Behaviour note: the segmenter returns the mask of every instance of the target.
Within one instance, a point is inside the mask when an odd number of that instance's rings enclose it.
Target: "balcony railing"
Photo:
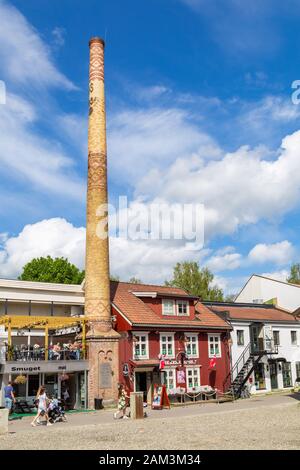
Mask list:
[[[278,354],[278,346],[274,341],[274,339],[260,338],[259,338],[255,341],[251,341],[250,352],[251,354],[258,355],[263,353],[266,354]]]
[[[13,346],[0,354],[0,362],[4,362],[15,361],[19,362],[26,361],[34,361],[57,360],[80,360],[85,359],[85,355],[82,349],[73,350],[67,349],[60,349],[58,352],[50,348],[47,350],[44,348],[35,348],[20,349]]]

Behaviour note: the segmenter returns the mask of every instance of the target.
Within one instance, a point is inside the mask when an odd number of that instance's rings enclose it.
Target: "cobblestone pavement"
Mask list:
[[[68,415],[68,423],[58,423],[50,427],[40,426],[34,428],[30,427],[30,418],[9,422],[9,435],[0,437],[0,449],[95,449],[99,450],[122,449],[140,449],[145,450],[158,449],[163,450],[190,449],[300,449],[300,404],[298,395],[274,395],[255,397],[248,400],[240,400],[234,403],[195,405],[160,411],[150,411],[149,417],[143,420],[113,420],[113,410],[72,414]]]

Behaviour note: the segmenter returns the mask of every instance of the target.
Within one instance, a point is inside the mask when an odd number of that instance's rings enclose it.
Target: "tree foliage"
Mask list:
[[[293,263],[290,269],[290,274],[288,278],[287,277],[287,282],[296,284],[300,284],[300,265],[299,263],[295,263],[294,265]]]
[[[51,283],[74,284],[81,284],[85,275],[85,271],[80,271],[75,265],[70,263],[66,258],[53,258],[50,256],[44,257],[34,258],[24,266],[21,274],[18,279],[26,281],[47,282]]]
[[[138,284],[142,284],[142,282],[139,278],[133,277],[132,277],[129,279],[129,283]]]
[[[201,269],[200,268],[197,262],[183,262],[181,263],[177,263],[173,269],[173,279],[165,282],[165,285],[184,289],[191,295],[199,296],[203,300],[223,301],[223,290],[217,286],[212,284],[213,282],[214,276],[209,269],[205,267]]]

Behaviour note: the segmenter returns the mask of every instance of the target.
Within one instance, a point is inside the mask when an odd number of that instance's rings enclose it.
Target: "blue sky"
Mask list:
[[[132,205],[142,201],[147,205],[154,201],[205,203],[205,245],[202,250],[189,252],[184,245],[111,239],[111,271],[125,280],[134,275],[147,282],[161,282],[168,278],[176,261],[195,260],[210,267],[226,293],[237,292],[252,272],[270,274],[285,280],[291,262],[299,260],[299,240],[300,106],[292,103],[292,82],[300,78],[299,34],[300,4],[295,0],[280,1],[272,0],[151,0],[146,2],[113,0],[106,3],[92,0],[0,1],[0,78],[6,85],[6,104],[0,104],[0,162],[1,166],[0,245],[0,276],[16,277],[24,263],[38,255],[67,256],[81,267],[84,261],[85,190],[87,145],[88,39],[98,34],[106,39],[105,61],[110,201],[115,202],[119,195],[127,195]]]

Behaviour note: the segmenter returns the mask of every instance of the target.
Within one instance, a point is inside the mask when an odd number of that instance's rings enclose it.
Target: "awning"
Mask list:
[[[159,361],[157,360],[139,360],[133,361],[132,359],[130,362],[131,366],[139,372],[144,372],[153,371],[154,368],[159,366]]]

